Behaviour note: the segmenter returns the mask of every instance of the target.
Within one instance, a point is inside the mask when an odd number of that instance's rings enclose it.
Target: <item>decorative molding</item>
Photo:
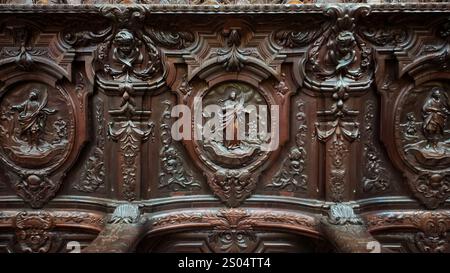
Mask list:
[[[404,229],[408,231],[413,228],[418,230],[413,237],[412,241],[419,251],[429,253],[447,252],[449,248],[447,232],[450,228],[450,214],[446,211],[407,211],[405,212],[399,211],[387,212],[365,216],[369,230],[379,232],[384,229],[390,229],[394,228],[399,229]]]

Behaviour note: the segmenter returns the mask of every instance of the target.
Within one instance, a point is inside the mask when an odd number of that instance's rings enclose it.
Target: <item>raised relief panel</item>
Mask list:
[[[20,181],[14,185],[17,194],[34,206],[39,207],[51,197],[60,186],[50,180],[45,174],[56,168],[67,156],[73,147],[75,122],[73,109],[66,91],[60,85],[55,88],[45,84],[35,82],[31,83],[20,84],[5,93],[0,105],[3,119],[0,120],[2,161],[18,173]]]
[[[268,104],[264,96],[251,85],[238,82],[227,82],[216,86],[202,94],[202,109],[206,109],[203,116],[216,118],[212,116],[217,114],[218,122],[211,126],[211,133],[218,137],[207,138],[195,142],[194,146],[196,152],[207,166],[214,171],[208,179],[209,185],[220,198],[231,206],[236,206],[249,196],[256,186],[257,178],[253,173],[261,163],[269,154],[260,147],[268,146],[270,141],[270,130],[260,135],[258,128],[264,127],[270,129],[270,116],[268,116]],[[214,119],[204,118],[204,123],[207,127]],[[218,111],[213,113],[208,110],[218,105]],[[242,133],[246,136],[237,136]],[[249,115],[254,115],[250,120]]]
[[[173,105],[169,100],[164,100],[163,104],[165,108],[160,119],[160,137],[161,141],[160,160],[159,185],[158,187],[162,189],[167,189],[173,191],[184,191],[200,189],[201,187],[200,183],[193,177],[192,171],[185,165],[187,165],[183,160],[183,158],[178,146],[176,146],[176,142],[173,138],[171,133],[172,123],[170,122],[171,118],[171,112]]]
[[[450,133],[448,125],[448,117],[450,114],[449,97],[449,84],[445,81],[432,81],[411,89],[404,93],[401,99],[395,115],[396,133],[395,141],[401,157],[413,172],[408,174],[408,180],[413,191],[417,197],[429,207],[434,208],[444,201],[450,194],[450,177],[449,173],[450,169]]]
[[[283,119],[287,120],[289,115],[290,97],[295,91],[296,87],[290,71],[278,73],[281,69],[278,62],[270,63],[261,61],[268,55],[261,36],[256,36],[249,23],[238,19],[216,25],[217,33],[211,34],[199,33],[199,44],[195,44],[190,56],[185,56],[187,68],[177,70],[177,79],[172,88],[177,94],[179,103],[185,105],[192,116],[179,132],[183,135],[183,142],[189,154],[207,178],[207,183],[215,195],[228,206],[235,207],[243,203],[254,191],[258,183],[261,173],[268,166],[267,162],[274,160],[281,146],[287,141],[289,127],[287,122],[279,123]],[[278,52],[273,52],[272,59]],[[298,156],[293,154],[293,160]]]
[[[315,135],[318,140],[323,143],[326,151],[326,164],[327,168],[325,178],[327,199],[336,202],[341,202],[349,199],[352,191],[350,187],[354,171],[351,167],[350,163],[352,151],[352,143],[360,137],[360,126],[358,119],[360,111],[353,106],[351,102],[354,98],[362,95],[370,89],[373,78],[374,67],[372,50],[363,39],[357,24],[365,19],[371,11],[369,6],[332,6],[325,7],[324,14],[330,18],[332,23],[330,28],[327,23],[319,30],[321,33],[308,49],[302,68],[305,86],[314,92],[313,96],[323,96],[331,99],[331,103],[324,103],[326,108],[317,111],[318,120],[315,124]]]
[[[86,138],[86,104],[87,97],[92,90],[90,85],[79,79],[72,81],[71,71],[73,56],[69,51],[65,43],[57,33],[47,33],[43,31],[43,26],[30,21],[15,19],[6,22],[2,26],[0,38],[1,53],[3,57],[0,63],[0,80],[2,84],[0,91],[0,129],[1,133],[0,158],[10,186],[17,195],[34,208],[41,207],[56,195],[67,172],[74,162]],[[84,72],[80,71],[82,77]]]

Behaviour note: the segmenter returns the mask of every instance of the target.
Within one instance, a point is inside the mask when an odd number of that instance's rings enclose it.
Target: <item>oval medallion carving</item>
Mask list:
[[[73,109],[67,94],[62,88],[58,86],[54,88],[46,84],[37,82],[29,82],[31,83],[20,84],[13,87],[4,95],[0,105],[1,112],[0,127],[1,133],[0,137],[2,158],[5,163],[17,170],[22,168],[31,169],[36,169],[36,168],[49,170],[58,165],[67,155],[70,152],[73,141],[75,124]]]
[[[401,157],[411,170],[411,172],[406,173],[407,180],[414,194],[429,208],[437,208],[450,194],[450,185],[448,177],[450,176],[450,129],[448,119],[450,112],[449,94],[450,86],[447,82],[435,81],[431,81],[403,93],[400,97],[400,104],[397,110],[395,123],[396,125],[396,132],[395,139],[397,148]]]
[[[203,97],[202,101],[204,132],[211,133],[210,139],[205,133],[203,141],[198,141],[198,153],[205,156],[209,159],[207,160],[224,167],[235,168],[252,165],[265,153],[261,150],[262,144],[267,144],[269,138],[270,120],[267,103],[263,96],[253,87],[247,84],[238,82],[229,82],[218,85],[207,91]]]
[[[436,82],[423,85],[408,92],[403,100],[403,103],[399,109],[399,135],[397,139],[399,147],[402,147],[402,154],[407,161],[413,168],[434,170],[439,169],[441,170],[450,168],[450,128],[448,125],[448,115],[450,115],[450,110],[448,93],[449,87],[441,83]]]

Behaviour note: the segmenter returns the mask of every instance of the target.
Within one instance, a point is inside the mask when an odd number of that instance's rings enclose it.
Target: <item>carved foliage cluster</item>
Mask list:
[[[159,188],[167,188],[171,190],[190,190],[200,188],[200,184],[194,180],[192,175],[183,163],[181,154],[175,145],[172,137],[170,124],[172,103],[169,101],[164,101],[163,104],[166,107],[162,114],[160,122],[160,137],[162,145],[160,152],[160,160]]]
[[[221,253],[226,252],[232,252],[236,253],[245,252],[252,252],[259,245],[261,240],[258,235],[258,231],[263,229],[268,226],[281,225],[293,229],[302,229],[313,230],[317,229],[317,223],[314,218],[292,213],[282,213],[270,211],[252,211],[245,209],[230,208],[232,209],[222,209],[215,212],[205,212],[201,213],[195,212],[177,213],[164,216],[154,219],[153,224],[153,229],[166,228],[181,225],[202,225],[204,228],[205,224],[209,227],[208,244],[213,251]]]
[[[299,123],[299,124],[295,138],[295,146],[290,149],[288,156],[284,161],[281,170],[275,175],[270,184],[265,186],[269,188],[274,188],[279,190],[296,191],[300,190],[305,192],[307,189],[307,175],[305,174],[306,166],[307,153],[305,148],[305,144],[307,133],[306,115],[304,110],[305,104],[301,99],[297,103],[297,111],[296,117]]]
[[[96,144],[87,161],[84,165],[83,175],[78,183],[74,185],[74,188],[80,191],[89,193],[97,191],[105,182],[105,177],[106,173],[104,160],[105,138],[106,130],[105,132],[104,117],[104,107],[103,100],[98,99],[95,105],[95,113],[97,130],[96,131]]]
[[[365,159],[365,174],[363,178],[363,190],[367,192],[375,191],[376,192],[382,192],[387,190],[390,186],[390,181],[391,177],[382,160],[379,149],[375,145],[375,135],[374,126],[375,122],[376,106],[374,101],[368,100],[365,106],[365,114],[364,123],[365,121],[364,134],[365,140],[364,147],[364,151],[363,155]]]
[[[418,230],[411,239],[411,242],[415,247],[417,251],[428,253],[436,253],[447,252],[450,250],[448,242],[448,237],[447,232],[450,227],[450,216],[445,211],[414,211],[416,212],[400,213],[385,213],[378,215],[373,215],[367,218],[367,224],[370,230],[381,229],[385,227],[411,227]]]
[[[52,249],[54,242],[53,234],[50,232],[53,227],[53,218],[51,214],[43,211],[39,211],[35,212],[24,212],[18,213],[15,219],[15,227],[16,231],[15,238],[16,243],[15,246],[15,251],[19,252],[36,253],[44,253],[48,252]]]

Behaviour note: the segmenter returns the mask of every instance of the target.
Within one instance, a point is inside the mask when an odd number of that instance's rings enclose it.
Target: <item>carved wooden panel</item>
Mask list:
[[[29,1],[7,1],[1,4],[0,41],[0,252],[66,252],[78,241],[81,251],[200,252],[317,252],[340,251],[371,252],[364,244],[373,240],[381,243],[381,251],[448,252],[450,177],[450,27],[448,3],[395,3],[352,1],[333,3],[326,1],[147,1],[122,5],[103,5],[94,1],[39,1],[31,5],[20,5]]]

